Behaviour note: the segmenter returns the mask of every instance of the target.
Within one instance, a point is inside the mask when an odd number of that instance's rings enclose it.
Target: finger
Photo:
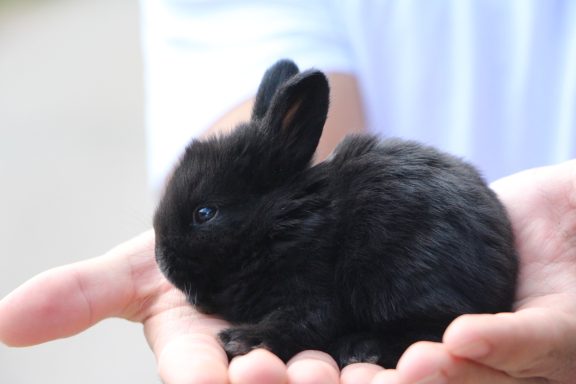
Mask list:
[[[576,368],[573,363],[576,356],[576,319],[564,313],[541,308],[531,308],[512,313],[492,315],[466,315],[455,320],[449,327],[444,336],[444,342],[448,351],[455,356],[463,357],[504,372],[516,377],[545,377],[553,381],[563,382],[571,380],[576,376]]]
[[[231,361],[229,369],[229,378],[231,384],[285,384],[287,381],[286,365],[276,356],[267,350],[261,349],[256,349],[246,355],[237,357]]]
[[[414,383],[429,384],[526,384],[538,382],[527,379],[521,379],[513,378],[503,373],[470,361],[452,356],[443,344],[430,342],[418,342],[410,347],[401,358],[396,371],[396,375],[390,374],[390,378],[394,384],[410,384]],[[385,380],[374,384],[386,384]]]
[[[163,383],[168,384],[228,384],[228,372],[227,359],[225,354],[214,338],[204,334],[188,334],[172,339],[164,345],[157,357],[158,370]]]
[[[385,369],[375,364],[361,363],[354,363],[356,364],[351,364],[343,368],[340,376],[341,384],[367,384],[371,383],[375,376],[380,372]]]
[[[393,369],[387,369],[379,372],[375,375],[370,383],[371,384],[401,384],[399,376],[397,370]]]
[[[73,335],[82,331],[107,317],[128,315],[132,308],[130,304],[136,294],[146,295],[146,289],[150,289],[150,277],[155,274],[148,271],[155,269],[152,255],[154,235],[149,231],[101,257],[53,269],[37,276],[21,286],[0,302],[0,339],[3,343],[14,346],[26,346]],[[142,284],[137,285],[133,280],[135,276],[142,280]],[[140,291],[136,293],[135,286],[140,286]],[[158,284],[157,278],[153,284]]]
[[[187,301],[185,295],[180,291],[173,289],[163,293],[157,298],[158,304],[151,304],[156,307],[151,316],[143,320],[146,338],[157,359],[159,374],[165,384],[228,384],[228,359],[216,336],[218,332],[229,325],[225,322],[218,318],[198,313]]]
[[[318,351],[304,351],[293,357],[287,364],[288,368],[287,371],[290,384],[313,384],[317,383],[328,384],[339,384],[339,370],[335,361],[326,353]]]

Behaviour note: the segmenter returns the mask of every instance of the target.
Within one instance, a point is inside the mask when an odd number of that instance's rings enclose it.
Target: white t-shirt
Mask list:
[[[576,156],[576,1],[518,0],[425,0],[274,0],[143,0],[142,4],[150,178],[153,186],[158,188],[191,137],[198,135],[223,114],[253,95],[266,68],[280,58],[293,58],[301,69],[313,67],[327,71],[353,73],[359,81],[369,128],[383,136],[397,136],[419,140],[464,157],[479,167],[489,181],[527,168],[559,162]]]

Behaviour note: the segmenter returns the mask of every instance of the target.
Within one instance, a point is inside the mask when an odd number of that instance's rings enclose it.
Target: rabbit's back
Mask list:
[[[421,144],[396,139],[380,141],[372,136],[352,136],[343,141],[330,161],[334,194],[339,196],[337,211],[341,219],[339,239],[341,252],[336,278],[341,300],[357,325],[370,326],[408,319],[451,319],[462,313],[498,312],[510,310],[515,288],[516,260],[511,230],[504,208],[476,170],[462,160]]]

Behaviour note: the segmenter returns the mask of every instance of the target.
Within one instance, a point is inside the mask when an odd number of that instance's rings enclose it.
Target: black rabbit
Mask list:
[[[445,328],[455,317],[467,313],[491,313],[511,310],[515,291],[517,261],[510,224],[502,205],[474,168],[458,158],[414,142],[394,139],[381,141],[373,136],[348,136],[326,162],[310,165],[328,113],[329,87],[325,75],[316,69],[302,72],[289,60],[280,61],[266,72],[257,95],[251,120],[226,135],[191,142],[171,178],[154,217],[157,262],[169,280],[202,312],[218,314],[235,325],[218,335],[230,358],[260,347],[271,350],[285,361],[301,350],[316,349],[330,353],[342,367],[353,362],[371,362],[393,367],[406,347],[417,340],[440,340]]]

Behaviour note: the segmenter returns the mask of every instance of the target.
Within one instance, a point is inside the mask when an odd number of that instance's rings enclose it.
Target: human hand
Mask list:
[[[146,337],[156,357],[160,376],[165,384],[225,383],[268,384],[321,382],[338,383],[338,372],[334,362],[323,353],[310,351],[297,355],[287,366],[268,351],[258,350],[236,359],[228,367],[228,360],[216,337],[217,332],[228,325],[223,320],[198,313],[187,303],[183,294],[171,286],[157,268],[154,257],[154,231],[149,231],[117,247],[101,257],[57,268],[40,274],[0,301],[0,341],[13,346],[28,346],[76,334],[109,317],[118,317],[143,324]]]
[[[515,230],[521,261],[521,269],[515,314],[467,315],[456,320],[448,329],[443,343],[418,342],[405,353],[396,370],[386,370],[367,364],[356,364],[346,367],[341,374],[341,383],[405,384],[417,382],[431,375],[450,383],[572,383],[576,370],[572,361],[576,353],[576,210],[576,161],[523,172],[498,181],[493,186],[508,209]],[[160,375],[167,384],[190,383],[227,383],[228,376],[231,383],[338,383],[338,371],[334,362],[324,353],[308,351],[298,355],[286,366],[269,352],[258,350],[234,360],[227,370],[226,357],[214,335],[227,324],[220,319],[198,314],[186,302],[183,296],[165,280],[156,267],[153,255],[153,235],[150,231],[98,258],[49,271],[37,277],[0,302],[0,340],[11,345],[30,345],[78,333],[104,318],[116,316],[143,323],[148,340],[157,357]],[[477,347],[476,340],[487,344],[488,350]]]
[[[455,320],[447,330],[442,343],[421,342],[413,345],[405,352],[396,369],[382,372],[373,378],[372,384],[445,383],[503,384],[540,383],[570,384],[576,381],[576,160],[557,165],[530,170],[494,182],[493,187],[507,208],[513,225],[520,258],[520,271],[515,312],[495,315],[466,315]]]

